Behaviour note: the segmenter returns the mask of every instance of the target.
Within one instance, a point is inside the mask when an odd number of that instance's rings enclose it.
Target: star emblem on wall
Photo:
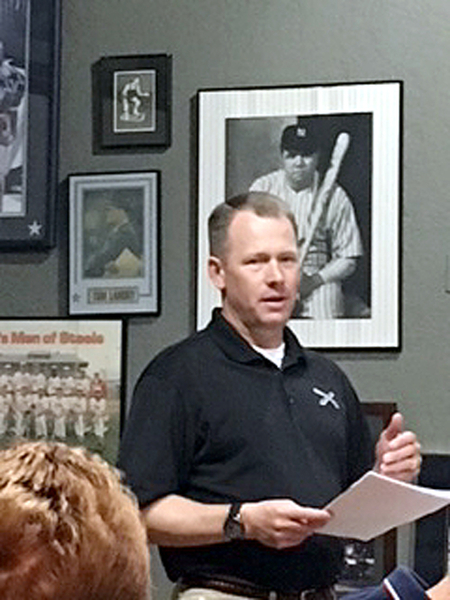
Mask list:
[[[30,238],[31,237],[35,237],[41,235],[42,224],[35,220],[30,224],[28,225]]]

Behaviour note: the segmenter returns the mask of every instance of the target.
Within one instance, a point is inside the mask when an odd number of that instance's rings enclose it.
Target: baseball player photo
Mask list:
[[[29,16],[26,2],[3,1],[0,5],[0,217],[19,216],[25,214],[24,174],[26,155],[27,95],[26,46],[26,40]]]
[[[262,191],[278,196],[289,204],[300,226],[298,242],[302,264],[302,274],[297,303],[292,318],[309,319],[371,318],[370,285],[371,150],[371,114],[351,114],[347,115],[316,115],[268,118],[227,119],[227,161],[226,170],[227,196],[243,190]]]

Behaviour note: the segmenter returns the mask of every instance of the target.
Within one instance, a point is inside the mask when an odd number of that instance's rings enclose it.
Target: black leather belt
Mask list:
[[[257,587],[248,582],[232,580],[233,581],[210,578],[197,577],[193,578],[182,578],[178,585],[181,591],[193,588],[213,589],[223,593],[262,600],[335,600],[337,597],[332,587],[326,587],[315,589],[305,590],[298,592],[284,592]]]

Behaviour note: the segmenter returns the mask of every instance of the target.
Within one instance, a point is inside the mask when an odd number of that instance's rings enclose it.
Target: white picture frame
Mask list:
[[[159,171],[139,172],[77,175],[69,175],[70,238],[69,251],[69,315],[92,315],[159,314],[160,271],[159,266]],[[122,231],[122,240],[118,240],[118,231]],[[111,248],[111,244],[116,244],[116,248]]]
[[[208,323],[212,308],[220,303],[220,298],[207,277],[206,265],[208,253],[207,219],[214,206],[230,197],[247,191],[254,178],[275,167],[279,151],[280,133],[287,124],[293,124],[301,117],[315,115],[327,120],[338,133],[341,126],[350,131],[351,143],[339,172],[338,183],[344,178],[347,187],[355,187],[358,198],[352,198],[359,223],[364,249],[359,283],[355,282],[358,303],[362,297],[364,310],[347,317],[328,319],[292,319],[289,324],[305,346],[322,349],[400,349],[400,207],[401,185],[402,85],[399,80],[386,82],[334,84],[253,89],[199,90],[198,96],[198,229],[196,326],[200,329]]]

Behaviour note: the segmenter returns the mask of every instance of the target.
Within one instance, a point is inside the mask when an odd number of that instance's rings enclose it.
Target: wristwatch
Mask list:
[[[241,508],[241,503],[232,503],[229,509],[228,514],[223,526],[224,536],[227,541],[239,540],[243,540],[245,537],[245,529],[243,524],[241,521],[241,516],[240,512]]]

